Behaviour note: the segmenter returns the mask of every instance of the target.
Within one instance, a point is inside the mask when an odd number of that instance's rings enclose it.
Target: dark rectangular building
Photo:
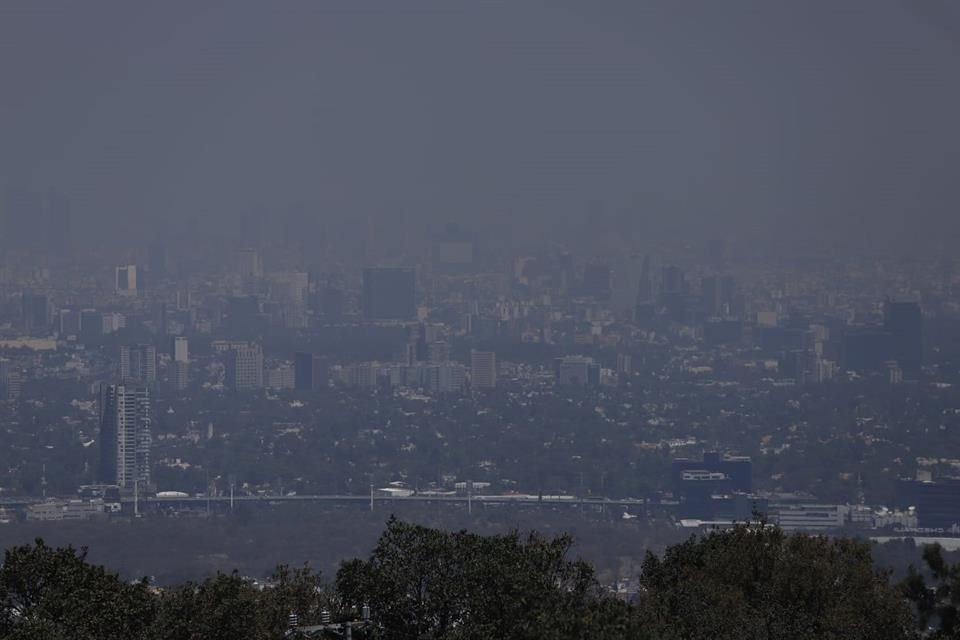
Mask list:
[[[887,301],[884,305],[884,330],[890,334],[890,348],[892,358],[896,360],[903,371],[913,373],[918,373],[922,365],[923,353],[923,319],[919,304],[912,302],[895,302]]]
[[[27,333],[36,332],[43,332],[49,329],[51,314],[51,306],[48,299],[45,295],[35,294],[28,292],[21,293],[21,321],[22,327]]]
[[[878,328],[870,327],[851,327],[844,331],[841,344],[843,365],[846,370],[862,372],[867,371],[880,371],[892,357],[891,334]]]
[[[294,365],[295,389],[303,391],[310,391],[320,389],[327,385],[328,379],[328,368],[326,359],[307,352],[299,352],[295,354]]]

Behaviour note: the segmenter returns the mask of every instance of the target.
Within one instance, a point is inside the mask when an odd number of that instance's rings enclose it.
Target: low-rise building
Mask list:
[[[27,508],[27,521],[49,521],[80,520],[103,516],[105,512],[103,499],[81,500],[68,500],[52,499],[43,502],[31,505]]]
[[[784,531],[822,531],[844,527],[846,519],[846,508],[840,505],[806,504],[783,504],[775,506],[771,505],[771,512],[776,516],[776,521]]]

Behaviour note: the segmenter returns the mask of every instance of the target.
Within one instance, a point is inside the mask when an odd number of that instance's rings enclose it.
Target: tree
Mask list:
[[[0,637],[25,640],[34,638],[84,640],[127,640],[141,637],[152,622],[155,614],[155,601],[145,580],[129,585],[103,568],[86,562],[86,549],[52,548],[39,539],[34,544],[16,547],[7,551],[0,572]]]
[[[258,611],[257,592],[250,583],[235,572],[231,574],[219,574],[198,584],[188,583],[164,595],[161,601],[158,615],[148,640],[258,640]]]
[[[321,620],[321,611],[331,609],[330,595],[322,582],[321,574],[313,571],[307,566],[292,569],[285,565],[280,565],[273,573],[267,582],[270,586],[259,593],[258,610],[258,627],[263,638],[280,638],[287,627],[290,613],[296,615],[300,625],[318,624]]]
[[[960,638],[960,564],[951,564],[944,558],[942,547],[938,544],[924,546],[922,556],[934,584],[928,584],[925,576],[912,566],[908,569],[908,574],[899,585],[902,593],[913,604],[919,629],[926,631],[932,626],[936,628],[933,638]]]
[[[637,609],[641,626],[658,638],[712,639],[725,638],[787,639],[816,638],[891,640],[911,637],[912,619],[904,599],[888,582],[888,575],[875,571],[867,542],[787,533],[763,523],[751,526],[741,525],[727,531],[715,531],[669,548],[662,559],[648,553],[641,574],[642,597]]]
[[[369,561],[355,560],[344,564],[338,573],[336,587],[346,613],[369,604],[374,621],[389,638],[478,640],[487,638],[520,639],[599,637],[618,637],[610,633],[599,633],[600,628],[609,631],[628,623],[627,611],[600,593],[588,564],[567,558],[573,540],[566,536],[550,539],[534,533],[522,538],[518,532],[485,537],[463,531],[450,533],[401,522],[391,517]]]

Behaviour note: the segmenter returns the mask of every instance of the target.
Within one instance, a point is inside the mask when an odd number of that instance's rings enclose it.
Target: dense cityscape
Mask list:
[[[640,1],[603,4],[381,0],[213,3],[3,0],[0,11],[0,640],[810,640],[940,640],[960,636],[960,161],[959,7],[946,0]]]
[[[343,255],[331,246],[351,247],[350,238],[330,237],[310,256],[290,247],[240,247],[216,270],[172,253],[162,241],[124,252],[125,263],[84,269],[56,264],[68,252],[69,204],[41,194],[6,191],[7,239],[4,268],[2,389],[6,439],[3,490],[7,520],[153,516],[158,511],[218,508],[251,498],[413,499],[430,502],[615,502],[622,518],[665,518],[678,527],[697,527],[767,514],[788,530],[879,529],[886,535],[953,533],[960,522],[960,496],[953,479],[958,460],[943,456],[959,425],[954,386],[960,374],[960,270],[955,260],[825,259],[818,270],[791,265],[762,267],[739,259],[722,238],[669,258],[634,252],[605,262],[554,249],[502,257],[474,240],[469,230],[452,223],[434,231],[424,255],[378,256],[375,228],[361,228],[360,255]],[[47,253],[13,245],[31,236],[53,243]],[[16,233],[17,220],[49,225],[44,234]]]

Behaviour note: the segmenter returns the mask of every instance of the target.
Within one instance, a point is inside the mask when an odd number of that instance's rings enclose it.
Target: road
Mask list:
[[[322,495],[287,495],[283,496],[267,495],[205,496],[165,497],[146,496],[136,499],[141,507],[160,505],[183,506],[215,504],[219,505],[240,504],[322,503],[363,504],[419,504],[460,504],[469,506],[486,504],[505,505],[561,505],[626,508],[652,506],[668,507],[675,503],[664,501],[656,501],[637,499],[579,498],[571,496],[495,495],[478,495],[470,497],[459,495],[428,495],[416,494],[409,496],[371,495],[326,494]],[[31,497],[0,497],[0,507],[19,508],[43,502],[45,498]],[[133,496],[122,496],[121,501],[125,507],[132,507],[135,500]]]
[[[357,495],[333,494],[329,495],[247,496],[236,496],[232,499],[236,502],[272,503],[297,502],[325,502],[362,503],[403,503],[516,504],[534,504],[630,507],[660,504],[638,499],[580,498],[569,496],[527,496],[505,495],[450,496],[422,495],[416,494],[409,496],[374,495],[372,499],[370,495]],[[192,496],[190,497],[159,497],[141,498],[140,502],[146,504],[185,504],[228,503],[232,500],[229,496]],[[133,497],[124,497],[123,503],[133,502]]]

